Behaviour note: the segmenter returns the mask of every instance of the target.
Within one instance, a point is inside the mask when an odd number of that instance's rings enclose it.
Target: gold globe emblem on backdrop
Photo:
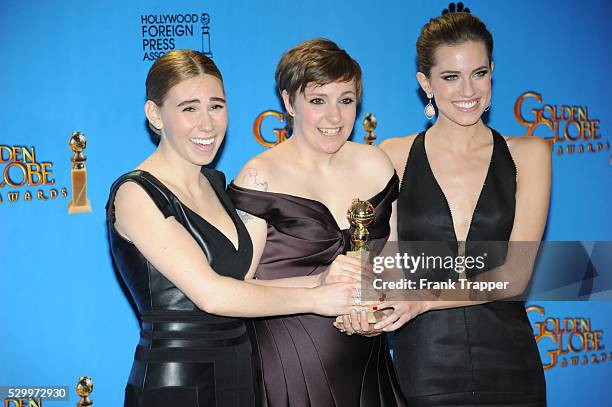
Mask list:
[[[89,400],[89,396],[93,391],[94,386],[92,378],[87,376],[81,376],[78,381],[76,385],[76,392],[78,396],[82,399],[78,401],[77,407],[88,407],[93,405],[93,401]]]
[[[68,205],[68,214],[91,212],[91,206],[87,196],[87,172],[85,166],[87,158],[83,153],[87,145],[87,137],[81,132],[72,132],[69,142],[69,147],[75,153],[70,159],[73,164],[71,169],[72,195]]]

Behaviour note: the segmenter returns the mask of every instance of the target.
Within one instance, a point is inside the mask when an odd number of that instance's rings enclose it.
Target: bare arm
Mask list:
[[[120,187],[115,198],[116,218],[115,226],[118,232],[131,241],[147,260],[199,307],[207,312],[220,315],[247,317],[290,314],[309,312],[330,315],[347,311],[352,300],[353,287],[348,284],[338,284],[312,289],[303,288],[287,289],[255,286],[235,279],[219,275],[212,270],[202,250],[186,229],[172,217],[165,219],[144,190],[136,183],[128,182]],[[335,305],[330,304],[334,296],[338,296]]]
[[[544,140],[536,137],[525,139],[518,139],[513,156],[517,167],[517,183],[515,220],[509,241],[540,241],[544,231],[547,219],[550,199],[550,195],[552,171],[552,159],[550,149]]]

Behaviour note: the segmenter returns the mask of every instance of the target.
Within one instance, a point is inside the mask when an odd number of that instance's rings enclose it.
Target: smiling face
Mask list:
[[[333,82],[323,85],[308,83],[303,94],[298,92],[292,106],[289,101],[289,96],[285,90],[282,94],[287,112],[293,116],[293,137],[298,137],[316,150],[332,154],[339,150],[351,134],[356,116],[357,97],[355,84],[352,80],[348,82]]]
[[[222,83],[218,78],[207,74],[200,74],[177,84],[169,90],[161,107],[149,100],[145,106],[147,116],[152,125],[161,131],[161,139],[160,147],[170,149],[189,162],[199,166],[209,164],[214,158],[224,138],[228,122],[228,118],[224,91]]]
[[[468,41],[457,45],[448,45],[438,47],[435,52],[435,63],[432,67],[429,77],[421,72],[417,73],[417,79],[428,97],[433,93],[439,113],[438,120],[445,123],[451,122],[461,126],[470,126],[477,123],[485,109],[489,106],[491,95],[491,74],[492,68],[485,45],[481,42]]]

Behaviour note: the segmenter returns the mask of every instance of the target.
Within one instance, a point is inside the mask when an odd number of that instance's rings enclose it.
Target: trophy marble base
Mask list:
[[[89,200],[86,200],[85,204],[83,205],[79,205],[73,204],[73,201],[69,202],[68,207],[68,213],[71,214],[87,213],[92,212],[92,209]]]
[[[368,323],[374,324],[383,320],[385,316],[383,310],[371,311],[367,311],[374,305],[378,302],[371,302],[370,306],[366,305],[370,302],[362,302],[362,305],[358,306],[354,306],[358,313],[360,313],[362,309],[366,309],[367,315]],[[336,322],[341,323],[343,322],[343,316],[336,316]]]
[[[86,171],[83,167],[82,169],[71,169],[72,181],[72,197],[68,205],[68,213],[71,214],[92,212],[90,203],[87,197],[87,175]]]

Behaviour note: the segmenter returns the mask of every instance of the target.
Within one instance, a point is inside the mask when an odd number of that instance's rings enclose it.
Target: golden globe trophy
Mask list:
[[[347,252],[347,256],[352,257],[361,257],[364,255],[369,255],[367,243],[369,233],[367,228],[374,219],[374,208],[370,202],[366,201],[362,201],[358,199],[354,199],[347,213],[347,217],[349,221],[355,228],[355,229],[351,237],[351,246],[352,250]]]
[[[85,376],[81,376],[78,381],[76,387],[76,392],[80,399],[76,407],[88,407],[93,405],[93,402],[89,398],[90,393],[93,392],[93,387],[94,387],[92,378]]]
[[[353,249],[345,254],[350,257],[360,258],[364,261],[372,261],[368,247],[368,243],[369,232],[367,228],[374,220],[375,214],[373,205],[370,202],[354,199],[347,213],[348,220],[355,229],[351,237],[351,248]],[[366,288],[371,288],[363,283],[361,289],[357,289],[355,301],[356,308],[359,312],[364,308],[368,308],[379,303],[376,301],[364,301],[362,298],[364,293],[362,291]],[[374,323],[378,322],[384,318],[384,313],[380,310],[374,312],[368,311],[368,323]]]
[[[367,134],[363,137],[367,145],[373,145],[377,137],[373,132],[377,126],[377,120],[376,116],[371,113],[367,113],[363,121],[363,127]]]
[[[70,149],[75,153],[71,160],[73,164],[71,169],[72,191],[72,196],[68,205],[68,214],[92,212],[90,203],[87,197],[87,175],[85,165],[86,158],[83,152],[86,148],[87,142],[85,135],[81,132],[73,132],[69,142]]]

